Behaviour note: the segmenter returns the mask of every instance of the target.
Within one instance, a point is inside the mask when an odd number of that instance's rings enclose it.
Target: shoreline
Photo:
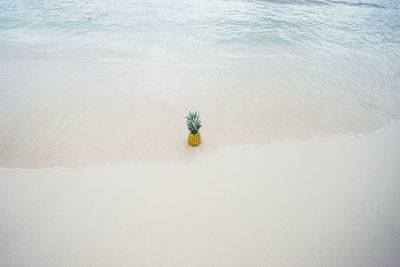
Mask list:
[[[289,141],[300,142],[311,142],[320,138],[343,137],[365,137],[377,135],[389,129],[400,127],[400,121],[395,121],[393,120],[372,132],[358,133],[354,133],[350,131],[345,133],[330,133],[323,135],[316,135],[312,137],[297,138],[293,137],[284,137],[269,141],[270,142],[259,144],[252,143],[246,144],[232,145],[225,147],[217,147],[216,149],[212,149],[203,143],[200,147],[191,147],[187,144],[187,140],[182,136],[182,138],[184,153],[188,153],[189,157],[185,157],[178,159],[167,160],[159,159],[139,159],[123,160],[93,164],[73,166],[54,166],[43,168],[26,168],[22,167],[10,168],[6,166],[0,166],[0,174],[3,173],[18,171],[26,172],[45,171],[69,169],[77,170],[81,169],[92,168],[103,166],[134,164],[184,164],[191,161],[193,153],[197,153],[198,150],[203,150],[203,153],[211,155],[224,150],[237,147],[237,148],[249,146],[259,147],[263,147],[275,144],[284,143]]]

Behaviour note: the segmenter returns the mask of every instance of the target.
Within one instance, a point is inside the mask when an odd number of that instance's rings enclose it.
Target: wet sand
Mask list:
[[[210,154],[232,146],[251,145],[265,145],[284,138],[304,139],[332,134],[345,134],[351,132],[356,134],[371,133],[400,118],[397,74],[391,75],[395,71],[374,72],[375,68],[385,70],[387,64],[350,64],[344,59],[338,59],[336,54],[323,57],[291,52],[292,56],[281,55],[267,49],[259,52],[265,56],[248,56],[249,51],[236,50],[224,53],[208,54],[207,60],[195,58],[189,52],[183,61],[171,56],[153,59],[153,53],[138,59],[133,51],[123,51],[104,48],[94,52],[88,47],[71,51],[67,49],[51,52],[33,47],[11,46],[0,52],[0,82],[0,167],[34,169],[57,167],[85,167],[102,164],[113,164],[129,161],[139,161],[149,163],[180,163],[190,160],[185,141],[187,134],[185,116],[189,110],[200,110],[203,123],[202,133],[204,140],[202,152]],[[354,78],[354,73],[359,73],[369,77]],[[352,67],[345,71],[342,66]]]
[[[185,150],[189,160],[178,163],[161,163],[131,162],[70,169],[66,168],[30,171],[17,170],[0,172],[0,266],[400,266],[400,229],[400,193],[400,124],[393,124],[379,133],[365,136],[334,135],[300,141],[286,140],[259,146],[240,146],[226,147],[214,153],[203,152],[202,147]]]

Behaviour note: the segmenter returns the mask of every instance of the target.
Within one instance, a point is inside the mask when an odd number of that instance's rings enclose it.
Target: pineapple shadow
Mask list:
[[[187,136],[186,139],[183,140],[183,157],[184,161],[188,162],[192,161],[194,157],[198,151],[204,151],[204,147],[205,145],[204,141],[198,146],[192,146],[188,143]]]
[[[183,142],[183,157],[185,161],[191,161],[195,155],[196,153],[197,147],[190,146],[187,139],[184,139]]]

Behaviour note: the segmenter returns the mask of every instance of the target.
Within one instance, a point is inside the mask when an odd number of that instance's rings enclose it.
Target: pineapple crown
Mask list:
[[[186,118],[187,122],[186,122],[188,129],[192,134],[196,134],[199,130],[201,127],[200,113],[196,111],[196,112],[192,113],[194,112],[189,111],[187,116]]]

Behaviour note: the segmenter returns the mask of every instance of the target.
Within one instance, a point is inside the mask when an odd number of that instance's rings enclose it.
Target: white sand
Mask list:
[[[243,146],[227,148],[215,153],[202,152],[201,147],[188,152],[194,155],[187,163],[165,164],[131,163],[76,169],[56,169],[41,171],[9,171],[0,173],[0,266],[400,266],[400,126],[396,123],[378,134],[362,137],[340,136],[324,137],[306,141],[287,141],[261,146]]]

